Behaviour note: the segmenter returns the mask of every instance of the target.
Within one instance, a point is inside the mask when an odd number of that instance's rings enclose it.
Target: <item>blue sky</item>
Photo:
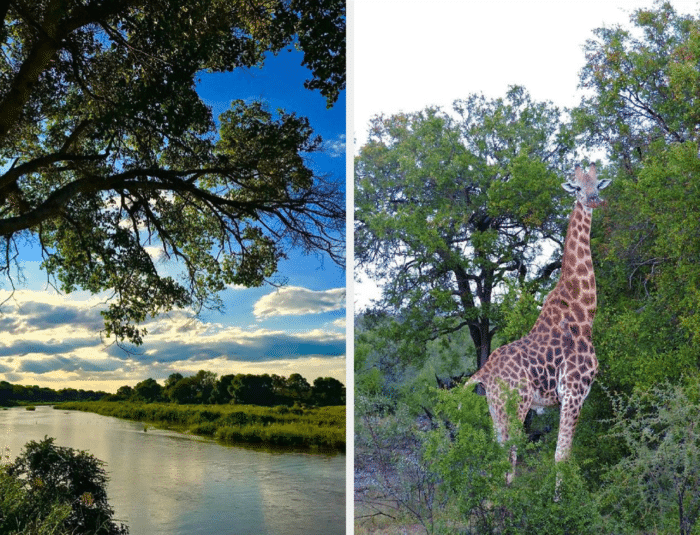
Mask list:
[[[203,368],[218,374],[249,373],[303,374],[310,382],[317,377],[330,376],[345,382],[345,272],[327,257],[318,255],[305,256],[297,250],[280,263],[278,275],[286,280],[284,287],[228,288],[220,295],[225,306],[224,313],[207,311],[195,317],[186,311],[177,310],[147,322],[148,336],[134,354],[127,353],[99,336],[103,325],[99,312],[104,308],[104,296],[92,296],[83,291],[63,296],[47,285],[46,274],[39,269],[40,250],[29,245],[21,251],[24,281],[0,309],[0,379],[19,384],[35,384],[58,389],[67,387],[113,391],[125,384],[131,385],[150,377],[161,382],[172,373],[192,374]],[[239,69],[231,73],[200,73],[197,91],[216,117],[226,110],[233,99],[262,100],[272,112],[278,108],[308,117],[315,133],[324,139],[324,151],[309,158],[309,165],[318,175],[329,175],[345,186],[345,92],[332,109],[327,109],[325,99],[316,91],[305,90],[303,83],[311,73],[301,65],[301,53],[283,51],[277,56],[270,55],[262,68]],[[9,286],[4,280],[0,288],[0,302],[10,297]]]

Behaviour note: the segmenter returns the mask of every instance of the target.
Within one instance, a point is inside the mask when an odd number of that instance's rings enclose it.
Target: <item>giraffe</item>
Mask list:
[[[465,383],[465,387],[479,383],[483,385],[498,441],[503,444],[509,437],[505,407],[505,387],[515,391],[520,397],[517,414],[522,424],[530,408],[537,410],[550,406],[560,405],[560,423],[555,456],[555,462],[565,460],[569,454],[576,425],[580,412],[597,372],[597,362],[592,341],[591,332],[596,306],[596,287],[590,248],[590,230],[593,209],[603,204],[598,192],[610,184],[610,180],[597,180],[595,165],[591,165],[587,174],[577,164],[573,179],[561,185],[566,191],[575,195],[576,201],[570,217],[564,247],[560,279],[555,287],[546,297],[535,325],[525,337],[495,350],[484,365]],[[512,471],[507,477],[507,483],[511,482],[515,471],[516,453],[514,448],[511,452]]]

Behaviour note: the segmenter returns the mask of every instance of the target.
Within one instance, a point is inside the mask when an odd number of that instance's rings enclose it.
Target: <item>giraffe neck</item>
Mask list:
[[[573,211],[570,216],[564,247],[560,281],[583,275],[583,268],[580,266],[585,266],[588,271],[588,275],[592,274],[592,260],[590,246],[590,232],[592,217],[592,211],[583,207],[581,203],[577,201]]]
[[[592,217],[592,210],[584,207],[578,200],[570,217],[564,248],[560,280],[555,287],[565,300],[580,302],[587,312],[586,317],[592,322],[596,304],[596,287],[590,247],[590,233]]]

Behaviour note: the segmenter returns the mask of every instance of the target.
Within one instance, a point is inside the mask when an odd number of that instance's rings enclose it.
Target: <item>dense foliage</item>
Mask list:
[[[362,147],[356,160],[355,211],[355,256],[358,267],[384,282],[383,295],[377,306],[401,314],[400,338],[407,359],[421,359],[421,344],[440,335],[467,328],[473,341],[479,368],[490,354],[492,340],[499,327],[498,291],[508,279],[530,284],[535,289],[550,282],[553,271],[560,266],[559,248],[543,265],[534,263],[545,244],[562,245],[569,199],[558,186],[572,168],[572,138],[562,126],[560,111],[550,103],[535,103],[523,87],[511,87],[504,98],[489,100],[475,95],[454,104],[454,115],[432,108],[415,113],[376,118],[371,125],[369,141]]]
[[[311,90],[319,90],[331,107],[345,86],[345,3],[338,0],[308,1],[157,0],[146,2],[131,0],[14,0],[0,3],[0,274],[12,284],[16,273],[21,273],[20,250],[27,240],[41,248],[44,268],[62,291],[112,292],[104,314],[106,335],[139,344],[145,331],[137,326],[149,316],[176,307],[219,307],[218,293],[228,284],[256,286],[271,278],[279,261],[292,247],[325,254],[342,264],[344,252],[344,182],[316,176],[305,156],[322,148],[307,119],[283,110],[272,112],[260,103],[233,99],[248,96],[231,94],[231,108],[216,121],[195,90],[199,72],[220,73],[263,64],[266,56],[296,46],[312,75],[305,85]],[[147,248],[154,247],[183,270],[176,279],[159,271]]]
[[[232,374],[224,375],[219,378],[212,372],[200,370],[197,374],[185,377],[178,373],[171,374],[162,386],[151,378],[145,380],[132,387],[126,385],[119,388],[115,394],[103,397],[104,401],[142,401],[147,402],[168,401],[179,404],[229,404],[271,406],[281,405],[306,404],[324,406],[345,404],[345,386],[338,380],[328,377],[318,377],[311,386],[301,374],[292,374],[288,378],[274,374]]]
[[[345,448],[345,406],[310,408],[278,406],[272,407],[228,405],[179,405],[156,403],[128,402],[76,402],[59,405],[61,410],[79,410],[139,421],[202,435],[211,436],[225,443],[241,443],[291,447],[334,449],[341,450]]]
[[[700,269],[700,169],[697,95],[700,90],[700,19],[676,14],[670,4],[663,3],[654,10],[637,10],[632,17],[634,30],[619,28],[595,31],[597,37],[586,44],[588,62],[582,73],[582,84],[594,91],[574,112],[575,121],[582,130],[584,142],[608,150],[610,176],[614,178],[602,224],[605,234],[596,245],[600,260],[596,270],[599,287],[601,316],[596,323],[594,337],[601,356],[602,374],[609,386],[629,390],[637,386],[646,388],[665,379],[678,380],[681,374],[698,367],[700,351]]]
[[[374,251],[375,273],[386,283],[381,309],[365,311],[356,320],[356,466],[381,471],[363,489],[357,533],[375,528],[388,514],[404,524],[420,522],[428,531],[446,533],[537,533],[696,534],[700,528],[700,496],[697,422],[700,403],[700,142],[698,103],[700,96],[700,15],[679,15],[670,3],[658,2],[652,8],[633,11],[629,27],[599,28],[585,46],[586,62],[581,72],[581,85],[588,90],[579,107],[555,119],[556,129],[586,148],[605,150],[608,158],[597,167],[613,183],[606,193],[607,206],[594,212],[591,245],[598,289],[598,308],[592,333],[600,368],[578,424],[570,463],[552,466],[558,422],[556,409],[526,419],[527,443],[521,443],[517,476],[511,487],[503,486],[508,450],[494,446],[485,405],[465,390],[435,391],[435,382],[476,368],[474,339],[462,325],[468,322],[452,314],[459,300],[457,271],[438,270],[419,251],[439,251],[443,237],[434,231],[442,221],[457,226],[456,213],[473,220],[467,197],[459,198],[452,210],[436,211],[434,197],[416,188],[415,176],[443,175],[454,189],[470,187],[470,175],[454,173],[455,165],[445,165],[462,150],[445,151],[442,139],[450,130],[434,127],[441,136],[423,136],[426,112],[376,120],[400,133],[415,127],[415,132],[382,145],[372,138],[358,159],[360,199],[370,181],[362,182],[370,168],[376,182],[395,180],[387,190],[398,202],[361,205],[361,254]],[[501,283],[491,308],[495,344],[504,344],[529,332],[548,288],[537,268],[554,267],[550,280],[556,280],[557,249],[550,260],[524,254],[524,278],[505,264],[492,280]],[[515,173],[489,192],[490,216],[501,222],[512,216],[509,200],[533,214],[543,213],[539,221],[559,217],[558,184],[542,185],[547,173],[518,185]],[[463,266],[476,262],[482,235],[472,233],[461,250]],[[448,327],[414,337],[415,316]],[[397,257],[396,270],[381,258],[408,237]],[[517,235],[522,241],[489,260],[506,259],[528,235],[524,225]],[[486,263],[464,278],[475,288]],[[516,138],[501,140],[504,152],[519,146]],[[534,250],[545,242],[541,233],[528,245]],[[392,300],[395,288],[404,288],[405,300]],[[413,289],[423,296],[411,312]],[[362,227],[374,224],[374,238]],[[504,116],[495,114],[491,122],[500,124]],[[422,211],[413,222],[414,206]],[[491,128],[479,133],[488,139]]]
[[[32,441],[26,445],[22,454],[9,464],[0,467],[0,534],[75,535],[120,535],[129,533],[124,524],[118,524],[112,520],[113,511],[107,501],[106,487],[107,476],[102,462],[86,452],[54,445],[54,438],[46,438],[40,442]]]
[[[77,389],[71,388],[65,388],[58,390],[54,390],[47,387],[31,386],[27,386],[12,384],[6,381],[0,381],[0,406],[10,406],[22,403],[50,403],[66,401],[88,401],[101,399],[107,394],[106,392]]]

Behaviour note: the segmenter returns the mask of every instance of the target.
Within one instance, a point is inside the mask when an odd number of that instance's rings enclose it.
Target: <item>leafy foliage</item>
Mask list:
[[[163,387],[151,378],[142,381],[133,388],[127,385],[120,387],[115,394],[98,397],[104,401],[138,401],[153,402],[170,401],[177,404],[233,404],[265,406],[307,404],[322,406],[345,405],[345,386],[338,380],[328,377],[318,377],[311,386],[304,377],[297,373],[291,374],[288,378],[274,374],[232,374],[224,375],[217,379],[216,373],[200,369],[195,375],[185,377],[179,373],[170,374]]]
[[[259,103],[234,102],[220,118],[220,129],[194,89],[199,72],[221,72],[262,65],[265,57],[292,45],[298,48],[313,76],[305,85],[322,93],[331,107],[345,86],[345,9],[343,1],[280,0],[271,2],[214,0],[177,2],[173,1],[20,1],[4,3],[0,9],[0,207],[0,272],[12,282],[20,245],[26,239],[40,242],[44,268],[62,290],[111,291],[113,296],[104,312],[106,334],[121,342],[141,343],[145,331],[137,326],[149,316],[177,307],[220,307],[216,294],[229,283],[256,287],[272,277],[280,260],[292,248],[327,253],[336,262],[343,263],[344,202],[341,184],[315,175],[303,158],[320,149],[321,139],[314,136],[306,119],[281,110],[274,114]],[[159,271],[147,248],[157,246],[162,256],[183,270],[175,278]]]
[[[123,525],[117,525],[112,519],[113,511],[107,501],[106,488],[107,478],[103,463],[88,453],[54,445],[54,438],[46,438],[40,442],[30,441],[20,456],[0,471],[0,485],[4,486],[0,506],[0,533],[51,533],[55,532],[96,535],[126,534],[129,530]]]
[[[582,73],[581,83],[593,91],[573,113],[582,137],[589,145],[606,148],[611,162],[609,173],[615,177],[602,223],[604,237],[594,246],[601,261],[596,270],[603,317],[594,325],[594,337],[600,357],[601,377],[610,388],[623,388],[630,393],[635,387],[646,388],[665,379],[678,380],[683,372],[698,368],[700,349],[698,316],[700,273],[697,268],[700,257],[698,234],[700,192],[697,179],[699,171],[697,97],[700,78],[698,39],[700,22],[696,17],[679,15],[669,3],[657,2],[653,9],[637,9],[631,16],[632,29],[615,28],[595,30],[597,38],[586,43],[587,63]]]
[[[12,384],[6,381],[0,381],[0,406],[12,406],[18,404],[31,402],[36,403],[47,403],[65,401],[98,400],[108,394],[102,391],[96,391],[68,388],[54,390],[47,387],[31,386],[25,386],[17,384]]]
[[[619,518],[641,529],[655,526],[661,530],[672,530],[683,535],[691,535],[700,515],[700,433],[697,428],[700,415],[700,393],[696,376],[686,386],[663,383],[627,398],[619,396],[613,398],[615,412],[611,436],[622,438],[630,454],[609,470],[608,479],[611,484],[605,494],[605,506],[611,510],[614,518]],[[659,514],[659,510],[674,514]]]
[[[508,280],[546,282],[560,263],[556,254],[545,267],[534,265],[544,241],[561,244],[565,224],[563,194],[558,186],[570,169],[571,139],[562,124],[559,110],[550,104],[533,102],[523,87],[511,87],[505,97],[491,101],[475,95],[454,104],[456,118],[432,107],[416,113],[374,118],[370,136],[356,160],[355,213],[355,253],[357,264],[376,279],[386,281],[380,306],[401,316],[399,341],[405,360],[421,360],[425,341],[467,327],[474,344],[479,368],[487,358],[499,323],[497,291]]]

